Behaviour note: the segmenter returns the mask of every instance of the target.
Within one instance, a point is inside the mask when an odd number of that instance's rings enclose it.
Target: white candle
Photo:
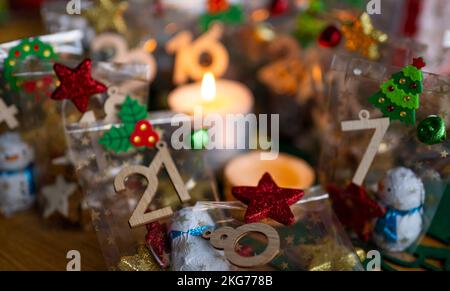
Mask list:
[[[168,103],[172,111],[179,113],[184,113],[192,115],[194,112],[194,108],[199,106],[202,108],[203,114],[214,113],[225,115],[226,114],[246,114],[251,112],[254,101],[254,97],[248,88],[244,85],[235,81],[219,79],[215,81],[213,75],[207,73],[203,78],[202,82],[193,83],[180,86],[171,92],[168,97]]]

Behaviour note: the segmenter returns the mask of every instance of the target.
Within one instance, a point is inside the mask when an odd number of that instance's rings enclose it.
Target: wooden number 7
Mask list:
[[[380,144],[390,124],[389,118],[369,119],[371,114],[366,110],[361,110],[359,113],[359,120],[345,121],[342,122],[341,125],[343,131],[351,131],[369,129],[375,129],[374,134],[370,142],[354,176],[352,182],[357,185],[361,186],[367,174],[369,168],[372,163],[377,152]]]
[[[129,224],[132,228],[150,223],[173,215],[172,207],[164,207],[164,208],[146,213],[147,209],[154,198],[157,190],[158,184],[157,175],[163,164],[164,165],[169,175],[171,181],[181,201],[186,203],[191,198],[167,148],[166,142],[158,142],[156,146],[158,150],[158,152],[151,163],[148,167],[138,165],[126,167],[115,177],[114,184],[116,192],[119,192],[125,190],[125,182],[128,177],[134,174],[139,174],[146,178],[148,184],[146,189],[129,220]]]

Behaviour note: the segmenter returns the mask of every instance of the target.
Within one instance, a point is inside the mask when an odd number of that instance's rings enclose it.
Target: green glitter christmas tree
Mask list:
[[[416,111],[420,105],[420,95],[423,91],[423,75],[421,69],[426,65],[421,57],[416,59],[414,59],[413,64],[405,67],[399,72],[392,75],[390,79],[381,85],[380,90],[369,98],[369,101],[376,107],[382,111],[384,116],[390,118],[390,120],[399,120],[405,123],[414,125],[416,121]]]

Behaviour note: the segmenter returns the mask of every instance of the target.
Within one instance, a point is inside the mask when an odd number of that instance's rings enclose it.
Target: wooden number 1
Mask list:
[[[352,131],[368,129],[375,129],[374,134],[370,142],[354,176],[352,181],[355,185],[361,186],[367,174],[369,168],[372,163],[377,152],[380,144],[390,124],[389,118],[369,119],[371,114],[366,110],[361,110],[359,113],[359,120],[345,121],[342,122],[341,125],[343,131]]]
[[[129,224],[132,228],[150,223],[173,215],[172,207],[165,207],[161,209],[149,212],[146,212],[148,208],[155,196],[158,185],[157,175],[163,164],[164,165],[169,175],[171,181],[181,201],[186,203],[191,198],[167,148],[166,142],[158,142],[156,146],[158,150],[158,152],[151,163],[148,167],[138,165],[126,167],[115,177],[114,184],[116,192],[119,192],[125,190],[125,182],[128,177],[134,174],[142,175],[147,181],[147,187],[136,207],[129,220]]]

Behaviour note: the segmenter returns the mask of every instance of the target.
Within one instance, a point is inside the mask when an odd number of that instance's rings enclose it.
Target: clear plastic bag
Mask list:
[[[86,195],[87,202],[92,210],[92,217],[94,228],[97,232],[101,248],[109,268],[117,269],[123,259],[127,256],[135,254],[137,248],[145,242],[146,231],[145,227],[130,228],[128,222],[147,185],[147,181],[139,176],[131,176],[125,182],[126,190],[118,193],[114,189],[114,178],[125,166],[136,165],[148,166],[155,156],[157,149],[147,149],[143,150],[133,149],[126,153],[116,153],[106,150],[98,143],[98,139],[115,124],[97,121],[88,124],[78,123],[67,124],[66,129],[71,159],[75,165],[81,186]],[[172,158],[190,195],[192,204],[196,201],[214,201],[219,199],[215,180],[212,172],[205,162],[204,151],[180,150],[169,150]],[[155,196],[148,209],[152,210],[167,206],[177,209],[183,205],[179,200],[166,171],[161,169],[158,175],[158,186]],[[160,138],[170,144],[170,135],[175,128],[171,126],[171,118],[173,114],[169,112],[150,113],[148,119],[155,130],[163,133]],[[191,122],[190,118],[185,122]]]
[[[60,165],[53,164],[53,159],[64,154],[65,137],[58,109],[58,103],[50,99],[56,81],[53,75],[51,60],[57,59],[64,60],[76,58],[82,54],[81,41],[82,33],[78,31],[71,31],[62,33],[46,35],[35,38],[29,38],[0,44],[1,97],[13,113],[9,122],[3,124],[1,129],[3,149],[2,157],[10,156],[14,159],[3,164],[6,168],[1,170],[3,183],[6,183],[0,194],[0,200],[11,200],[7,204],[1,203],[4,207],[2,212],[7,215],[30,206],[43,185],[53,182],[57,175],[62,175],[66,180],[75,179],[73,172]],[[80,222],[81,218],[77,207],[69,211],[70,221],[75,222]],[[82,192],[78,191],[71,197],[80,197]],[[16,197],[13,203],[12,196]],[[9,171],[3,171],[8,167]]]
[[[280,240],[280,248],[276,256],[267,264],[250,268],[240,267],[234,265],[228,261],[222,250],[215,249],[201,234],[198,229],[205,229],[212,231],[224,226],[231,227],[235,229],[243,225],[243,218],[246,206],[239,202],[199,202],[193,207],[183,209],[173,216],[169,230],[171,241],[171,270],[192,271],[206,271],[251,270],[280,271],[305,270],[318,271],[340,271],[363,270],[360,260],[334,214],[328,200],[328,195],[319,187],[318,187],[309,189],[303,199],[291,206],[296,220],[294,224],[287,226],[277,223],[270,219],[266,219],[261,222],[275,228]],[[269,239],[256,232],[251,232],[239,239],[234,251],[241,256],[248,257],[262,254]]]
[[[322,184],[337,184],[342,186],[348,184],[359,165],[374,133],[374,130],[361,130],[346,132],[341,130],[341,121],[359,120],[361,110],[367,110],[372,120],[381,117],[382,113],[369,102],[368,98],[379,90],[380,84],[389,79],[392,73],[400,71],[401,69],[346,56],[338,55],[334,58],[331,68],[331,73],[328,108],[324,117],[329,121],[323,131],[322,150],[319,166],[319,179]],[[423,184],[425,195],[421,210],[422,224],[420,234],[416,242],[420,242],[421,238],[426,232],[435,213],[449,177],[450,171],[446,158],[449,150],[448,141],[431,146],[420,142],[417,137],[417,131],[416,126],[409,126],[397,121],[392,121],[377,151],[373,162],[370,166],[363,185],[371,197],[377,196],[382,190],[380,181],[389,174],[389,170],[402,168],[409,168]],[[424,90],[420,97],[421,104],[416,113],[417,123],[431,115],[442,115],[449,124],[448,110],[449,94],[449,78],[424,72],[423,86]],[[413,244],[408,250],[412,252],[417,245]]]

